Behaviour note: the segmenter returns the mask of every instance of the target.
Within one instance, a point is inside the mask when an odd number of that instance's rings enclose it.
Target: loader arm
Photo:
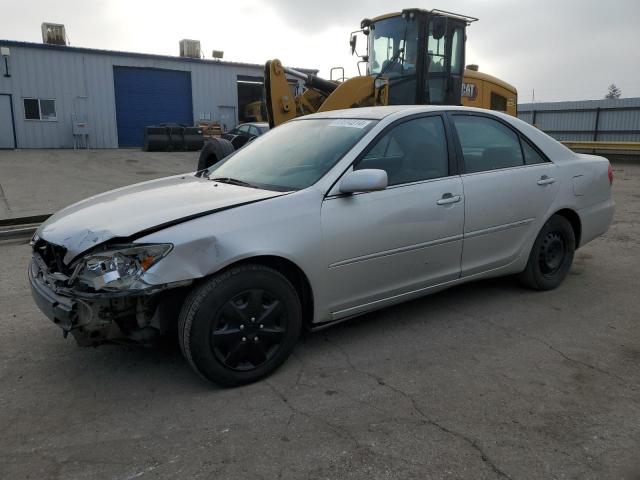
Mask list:
[[[320,112],[340,109],[387,104],[387,85],[383,82],[383,86],[375,89],[375,78],[370,76],[355,77],[339,83],[297,71],[283,66],[279,60],[275,59],[265,63],[265,85],[267,114],[269,123],[272,128],[299,116]],[[306,90],[302,93],[294,97],[291,92],[287,78],[287,74],[303,80]]]
[[[347,80],[339,85],[327,98],[317,111],[322,112],[340,109],[352,108],[375,105],[375,90],[374,86],[375,78],[370,76],[359,76]]]
[[[280,61],[276,59],[266,62],[264,80],[267,115],[270,128],[272,128],[298,116],[296,109],[296,102],[292,95],[285,71]]]

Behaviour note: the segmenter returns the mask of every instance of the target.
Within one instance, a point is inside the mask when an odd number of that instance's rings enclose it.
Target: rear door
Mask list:
[[[451,175],[449,152],[443,119],[439,114],[412,119],[396,125],[380,136],[354,165],[354,169],[384,169],[390,182],[386,190],[374,192],[328,196],[322,204],[321,219],[328,272],[327,287],[331,301],[331,309],[336,318],[359,312],[358,307],[367,310],[371,305],[389,298],[459,278],[464,214],[464,203],[461,178],[457,175]]]
[[[559,183],[556,172],[557,167],[514,129],[491,115],[456,113],[450,114],[459,140],[463,161],[462,176],[465,198],[464,244],[461,269],[464,277],[508,265],[519,258],[527,241],[536,235],[558,191]]]

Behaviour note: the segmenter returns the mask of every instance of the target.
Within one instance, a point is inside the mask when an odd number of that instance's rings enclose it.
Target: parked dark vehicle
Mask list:
[[[269,125],[265,122],[255,122],[251,123],[245,123],[238,126],[230,131],[223,134],[222,138],[230,141],[236,150],[242,147],[250,140],[265,133],[269,130]]]

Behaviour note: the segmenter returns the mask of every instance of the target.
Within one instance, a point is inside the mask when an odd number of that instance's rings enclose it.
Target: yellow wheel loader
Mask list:
[[[317,112],[368,106],[425,104],[444,105],[463,105],[498,110],[516,116],[517,92],[514,87],[499,79],[477,71],[477,66],[469,65],[465,70],[466,27],[478,19],[441,10],[406,9],[400,12],[363,20],[358,31],[352,33],[350,38],[351,52],[361,58],[357,65],[366,64],[366,74],[341,81],[328,80],[283,66],[279,59],[269,60],[265,65],[265,81],[266,115],[271,128],[297,117]],[[199,159],[199,169],[207,168],[234,150],[224,139],[213,139],[205,144]],[[293,95],[287,77],[293,77],[303,81],[305,88],[301,94]],[[360,56],[357,52],[358,34],[366,37],[366,53]]]
[[[352,33],[350,42],[352,53],[356,53],[358,33],[367,38],[366,52],[358,64],[366,63],[366,74],[340,82],[328,80],[287,68],[277,59],[268,61],[265,66],[265,88],[268,120],[272,128],[295,117],[312,113],[347,108],[383,105],[433,104],[438,105],[464,105],[497,110],[516,115],[517,92],[514,87],[494,77],[477,71],[477,65],[465,69],[466,26],[478,19],[441,10],[406,9],[398,13],[393,13],[361,21],[361,30]],[[307,90],[292,98],[287,80],[287,75],[303,80]]]
[[[258,100],[249,103],[245,106],[243,114],[244,118],[240,121],[249,122],[267,122],[266,112],[263,101]]]

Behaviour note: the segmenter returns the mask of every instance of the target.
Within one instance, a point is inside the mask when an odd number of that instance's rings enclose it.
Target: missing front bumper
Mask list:
[[[37,262],[33,259],[28,270],[28,275],[33,299],[42,312],[55,324],[61,328],[65,339],[70,332],[80,346],[89,346],[125,338],[124,334],[117,323],[111,319],[98,318],[98,309],[94,303],[85,300],[75,299],[58,294],[44,279]]]
[[[36,251],[27,270],[33,298],[40,309],[52,322],[62,329],[65,339],[70,333],[80,346],[94,346],[105,343],[127,343],[152,344],[160,335],[174,330],[180,309],[193,281],[183,281],[155,286],[147,290],[132,292],[123,291],[107,292],[89,292],[77,291],[62,284],[59,274],[52,273]]]
[[[46,316],[63,330],[63,335],[66,337],[73,329],[78,320],[78,303],[68,298],[58,295],[39,278],[37,265],[33,259],[28,270],[28,274],[32,295],[35,302],[40,309]]]

